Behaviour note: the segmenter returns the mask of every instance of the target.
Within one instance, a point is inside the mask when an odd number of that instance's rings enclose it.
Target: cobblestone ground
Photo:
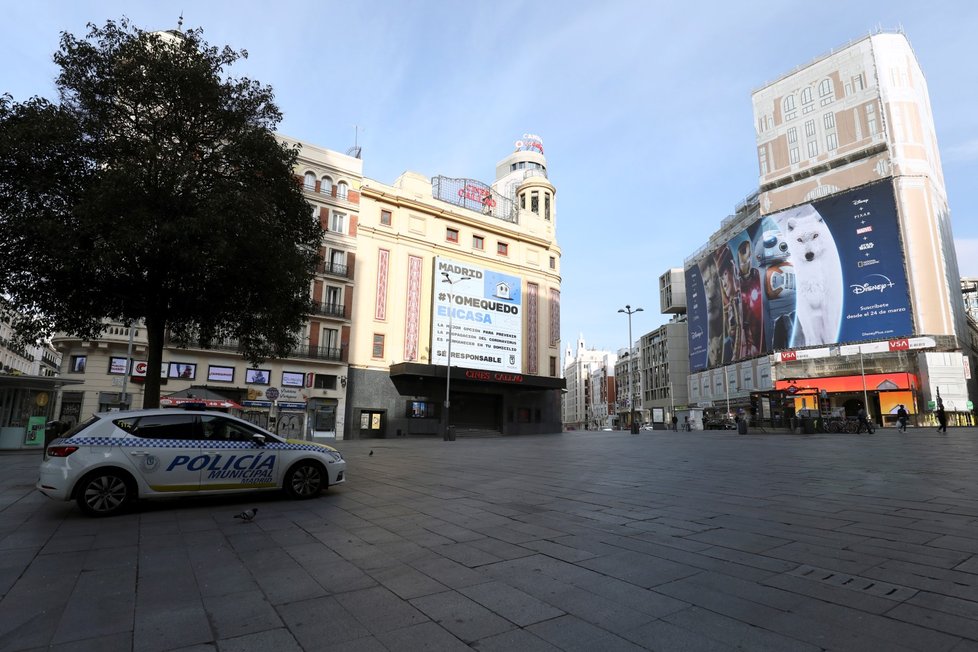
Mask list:
[[[348,461],[348,482],[311,501],[293,502],[277,496],[179,500],[141,504],[129,514],[109,519],[87,519],[73,504],[52,502],[34,490],[38,453],[0,453],[0,649],[113,650],[597,650],[978,650],[978,430],[918,428],[903,435],[890,428],[870,436],[645,432],[583,432],[517,438],[338,442]],[[252,505],[261,507],[255,522],[242,523],[231,516]]]

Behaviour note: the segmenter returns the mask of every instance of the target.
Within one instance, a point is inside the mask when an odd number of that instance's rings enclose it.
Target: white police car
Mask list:
[[[63,500],[75,499],[83,511],[93,516],[107,516],[119,512],[132,500],[139,498],[209,494],[224,494],[279,489],[295,499],[313,498],[330,485],[344,483],[346,464],[340,452],[330,446],[299,440],[283,439],[241,419],[224,414],[199,410],[151,409],[96,414],[51,443],[45,450],[37,488],[51,498]]]

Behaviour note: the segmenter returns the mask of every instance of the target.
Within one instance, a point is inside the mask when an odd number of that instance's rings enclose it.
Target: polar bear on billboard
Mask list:
[[[774,215],[788,248],[790,261],[796,276],[796,308],[795,326],[790,346],[795,347],[834,343],[838,341],[843,304],[843,276],[840,258],[832,233],[817,210],[810,203]]]

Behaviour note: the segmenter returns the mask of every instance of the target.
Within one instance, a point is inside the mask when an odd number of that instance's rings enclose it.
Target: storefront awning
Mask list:
[[[824,390],[831,393],[836,392],[862,392],[864,387],[862,375],[851,375],[817,378],[806,378],[779,380],[775,381],[775,389],[779,391],[786,391],[806,389]],[[916,375],[904,372],[897,373],[865,374],[865,388],[870,391],[881,391],[912,390],[920,387]]]
[[[564,378],[472,369],[464,367],[451,366],[451,381],[469,381],[477,384],[512,386],[536,390],[553,389],[564,389],[566,386]],[[444,381],[446,377],[446,367],[442,365],[436,365],[412,363],[398,363],[390,367],[390,376],[393,381],[403,380],[412,377],[431,380],[440,378]]]

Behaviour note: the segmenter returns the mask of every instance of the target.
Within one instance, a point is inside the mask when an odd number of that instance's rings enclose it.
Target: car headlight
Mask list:
[[[335,462],[343,461],[342,455],[337,451],[332,451],[328,450],[323,453],[328,457],[329,457]]]

